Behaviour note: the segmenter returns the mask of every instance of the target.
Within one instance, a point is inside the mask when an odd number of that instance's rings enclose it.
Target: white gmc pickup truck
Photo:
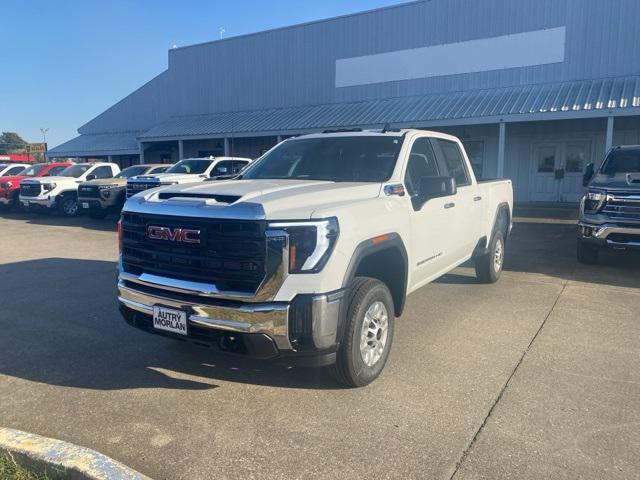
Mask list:
[[[385,366],[393,339],[395,319],[402,314],[407,295],[472,258],[479,282],[495,282],[501,274],[507,238],[511,229],[513,194],[510,180],[477,182],[461,142],[455,137],[430,131],[384,129],[380,131],[334,131],[286,139],[244,170],[236,179],[161,187],[139,193],[126,202],[119,225],[120,253],[118,283],[118,298],[122,315],[130,325],[152,332],[210,345],[228,352],[309,365],[330,365],[337,379],[348,386],[363,386],[374,380]]]

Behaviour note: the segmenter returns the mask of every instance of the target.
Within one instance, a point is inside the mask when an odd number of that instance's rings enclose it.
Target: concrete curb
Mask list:
[[[89,449],[61,441],[7,428],[0,428],[0,453],[8,454],[19,464],[37,471],[70,479],[87,480],[150,480],[149,478],[104,455]]]

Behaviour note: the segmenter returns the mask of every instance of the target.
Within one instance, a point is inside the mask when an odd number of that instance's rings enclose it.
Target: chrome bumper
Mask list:
[[[581,238],[587,240],[593,240],[615,248],[640,247],[640,242],[630,241],[632,242],[617,242],[609,239],[608,237],[612,234],[616,233],[630,235],[640,235],[640,225],[637,227],[622,227],[618,225],[606,223],[604,224],[591,224],[584,222],[580,222],[578,223]]]
[[[208,302],[204,299],[184,299],[179,295],[174,295],[169,292],[156,292],[154,288],[145,291],[120,277],[118,283],[118,300],[123,306],[147,315],[153,315],[153,305],[160,305],[188,312],[187,317],[189,323],[197,326],[231,332],[251,334],[256,333],[265,334],[272,338],[280,352],[292,352],[297,350],[291,342],[289,327],[289,319],[292,314],[291,302],[246,303],[239,306],[216,305],[215,299]],[[302,321],[308,321],[314,348],[318,350],[325,350],[334,347],[338,340],[337,336],[343,291],[326,294],[311,295],[309,301],[309,317]]]
[[[20,202],[24,205],[36,205],[48,208],[55,206],[56,201],[56,197],[43,198],[31,197],[24,197],[20,196],[19,198]]]

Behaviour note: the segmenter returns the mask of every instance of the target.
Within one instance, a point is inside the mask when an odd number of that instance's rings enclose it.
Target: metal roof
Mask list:
[[[375,100],[221,113],[206,115],[174,116],[160,123],[139,136],[140,140],[213,136],[225,136],[231,134],[256,134],[298,132],[334,127],[369,126],[386,124],[405,125],[443,122],[500,117],[508,117],[509,121],[526,121],[534,113],[542,119],[554,113],[564,114],[553,118],[570,118],[572,113],[640,107],[640,76],[623,77],[529,85],[471,91],[444,93]]]
[[[139,154],[137,138],[142,132],[124,132],[122,133],[96,134],[94,135],[81,135],[52,149],[47,152],[47,157],[101,156],[116,155]]]

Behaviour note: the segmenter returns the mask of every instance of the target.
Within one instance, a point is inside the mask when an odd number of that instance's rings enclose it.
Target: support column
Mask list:
[[[503,178],[504,174],[505,148],[506,126],[505,122],[501,121],[499,124],[498,154],[497,163],[497,178]]]
[[[277,137],[277,143],[283,142],[282,141],[282,137],[283,136],[279,135]]]
[[[614,117],[610,115],[607,119],[606,139],[605,150],[605,154],[613,145],[613,139],[614,121]]]
[[[113,156],[109,155],[107,156],[107,160],[109,163],[113,163]]]
[[[229,138],[224,137],[224,156],[230,156],[230,143]]]
[[[178,140],[178,160],[180,160],[184,159],[184,144],[182,139]]]
[[[140,164],[145,164],[144,151],[144,144],[143,142],[139,142],[139,150]]]

